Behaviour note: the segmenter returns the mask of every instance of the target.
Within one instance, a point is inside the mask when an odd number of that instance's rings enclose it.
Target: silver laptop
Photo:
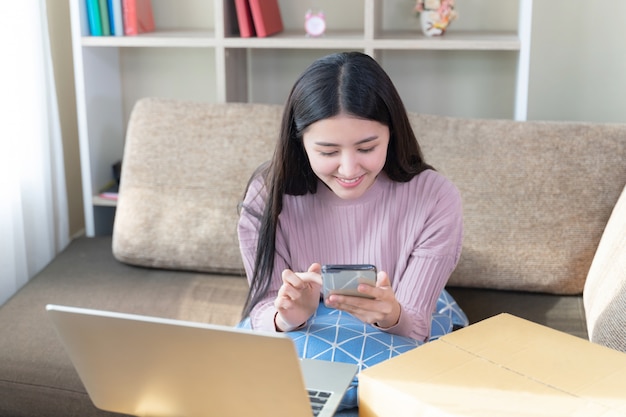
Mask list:
[[[265,333],[222,326],[54,305],[48,305],[46,309],[94,405],[100,409],[142,417],[273,416],[332,416],[357,371],[357,365],[313,360],[299,360],[293,341],[284,334]],[[322,392],[317,400],[309,399],[309,392]],[[313,412],[312,403],[325,403],[319,411]]]

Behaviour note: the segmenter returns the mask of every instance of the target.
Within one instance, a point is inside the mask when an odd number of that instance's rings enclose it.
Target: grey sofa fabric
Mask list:
[[[175,100],[142,99],[134,107],[127,133],[121,182],[114,229],[113,252],[119,260],[138,265],[166,268],[241,274],[243,269],[236,232],[238,213],[237,206],[242,199],[248,179],[259,165],[271,157],[279,126],[281,106],[273,105],[231,103],[227,105]]]
[[[605,226],[626,181],[626,125],[502,120],[475,120],[412,114],[411,119],[427,160],[456,184],[463,198],[465,219],[465,236],[461,261],[449,283],[458,286],[564,294],[581,294],[592,261]]]
[[[581,294],[587,274],[604,228],[626,180],[626,126],[605,124],[538,122],[519,122],[508,120],[475,120],[410,113],[409,117],[428,162],[454,182],[460,190],[464,205],[465,237],[461,261],[449,283],[458,286],[564,294]],[[237,206],[249,177],[256,167],[271,156],[280,120],[281,107],[276,105],[231,103],[219,104],[148,98],[139,101],[133,111],[128,129],[120,194],[114,233],[114,252],[119,260],[139,265],[220,272],[239,272],[241,267],[235,230]]]
[[[503,290],[497,290],[448,286],[447,289],[463,309],[468,316],[471,324],[504,312],[526,319],[587,340],[589,336],[585,320],[585,313],[582,296],[578,295],[558,295],[545,293]]]

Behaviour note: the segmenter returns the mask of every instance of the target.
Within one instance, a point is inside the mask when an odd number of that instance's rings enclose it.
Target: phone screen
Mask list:
[[[372,286],[376,286],[376,275],[377,271],[375,266],[370,264],[358,264],[354,265],[322,265],[323,290],[325,299],[332,294],[338,294],[362,297],[371,298],[357,290],[359,284],[364,283]]]

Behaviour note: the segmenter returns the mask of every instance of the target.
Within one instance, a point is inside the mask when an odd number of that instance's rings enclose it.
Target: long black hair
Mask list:
[[[389,128],[390,136],[385,165],[383,169],[390,179],[399,182],[407,182],[430,166],[426,164],[410,123],[403,103],[389,76],[373,58],[360,52],[346,52],[328,55],[313,62],[297,79],[288,97],[283,114],[279,138],[272,159],[260,168],[255,175],[263,175],[267,192],[266,204],[263,213],[252,213],[260,218],[260,225],[253,276],[242,316],[247,317],[252,309],[265,295],[270,285],[274,264],[276,232],[279,214],[282,210],[284,195],[303,195],[309,193],[316,193],[318,180],[311,168],[303,143],[303,134],[312,123],[344,113],[362,119],[377,121]]]

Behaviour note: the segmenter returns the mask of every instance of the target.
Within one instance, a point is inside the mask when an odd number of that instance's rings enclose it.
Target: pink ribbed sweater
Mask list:
[[[300,196],[285,196],[277,232],[275,266],[269,293],[251,312],[251,327],[268,331],[275,331],[273,319],[276,312],[273,303],[281,284],[281,271],[287,267],[295,271],[306,271],[312,263],[329,264],[372,264],[389,275],[393,289],[402,309],[399,323],[386,331],[420,340],[428,339],[432,315],[438,297],[459,260],[463,234],[462,205],[458,190],[450,181],[435,171],[427,170],[406,183],[393,182],[383,172],[363,196],[355,200],[342,200],[320,181],[317,193]],[[243,209],[238,228],[241,252],[248,279],[252,277],[258,233],[259,220]],[[265,194],[261,178],[256,178],[252,183],[243,203],[261,213]]]

